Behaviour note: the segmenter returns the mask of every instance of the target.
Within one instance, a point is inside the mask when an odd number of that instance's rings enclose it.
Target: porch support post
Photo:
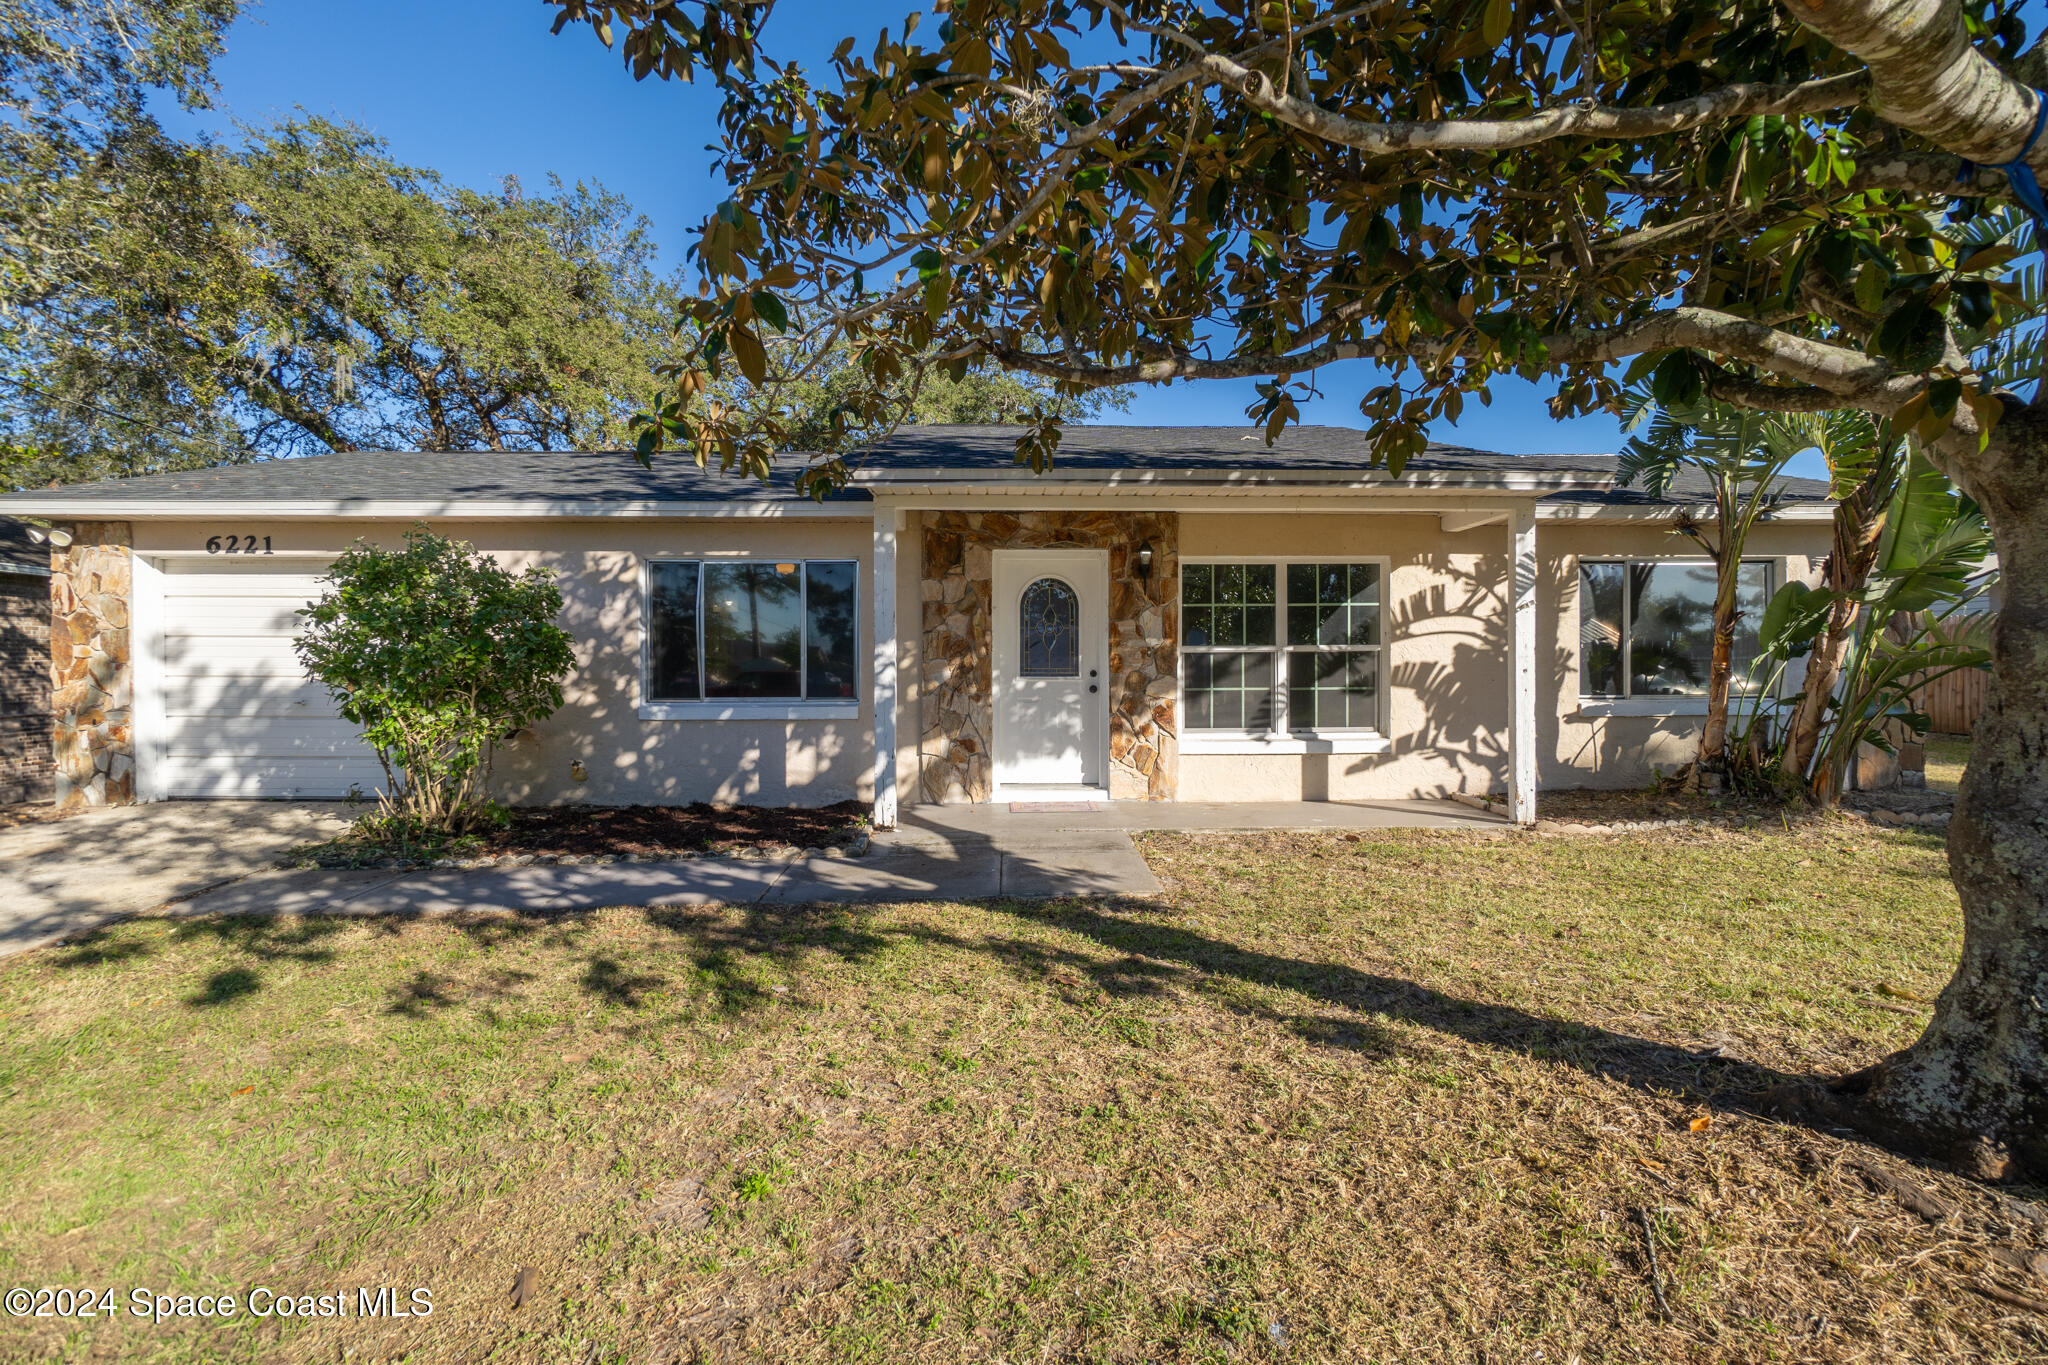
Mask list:
[[[1523,826],[1536,820],[1537,761],[1536,686],[1537,658],[1537,533],[1534,504],[1517,507],[1508,522],[1509,577],[1508,612],[1511,676],[1509,731],[1509,800],[1512,819]]]
[[[875,754],[873,821],[875,828],[890,829],[896,827],[898,814],[897,731],[897,583],[896,562],[897,532],[903,514],[893,507],[877,506],[873,518],[872,574],[873,578],[873,642],[872,737]]]

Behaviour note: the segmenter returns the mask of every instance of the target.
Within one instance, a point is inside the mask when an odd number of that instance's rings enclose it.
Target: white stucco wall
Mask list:
[[[1497,524],[1446,535],[1436,515],[1189,515],[1181,523],[1182,558],[1245,556],[1386,557],[1391,561],[1384,610],[1383,684],[1388,688],[1387,753],[1293,756],[1180,754],[1179,796],[1185,800],[1397,799],[1505,789],[1509,684],[1503,590],[1508,562],[1505,527]],[[1538,526],[1538,788],[1638,786],[1684,762],[1697,738],[1698,717],[1594,717],[1581,714],[1578,677],[1578,556],[1699,559],[1698,546],[1661,526],[1544,521]],[[1775,559],[1774,581],[1808,575],[1829,542],[1826,522],[1761,526],[1751,540],[1747,557]]]
[[[858,520],[743,518],[689,521],[552,519],[431,522],[435,531],[472,542],[512,569],[538,564],[555,571],[563,597],[561,624],[575,636],[576,671],[567,682],[563,708],[498,754],[494,785],[501,799],[517,804],[661,804],[701,800],[811,806],[872,797],[871,694],[865,690],[852,720],[644,720],[640,718],[641,562],[650,557],[857,559],[861,566],[860,659],[873,657],[872,619],[869,604],[873,528],[864,511]],[[398,544],[410,522],[279,521],[230,527],[211,520],[137,522],[136,551],[191,553],[227,529],[268,537],[280,558],[298,551],[337,552],[359,537],[381,544]],[[575,781],[572,764],[582,763],[586,780]]]

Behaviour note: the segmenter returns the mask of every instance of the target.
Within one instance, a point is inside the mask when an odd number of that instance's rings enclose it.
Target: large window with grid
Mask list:
[[[1182,721],[1187,731],[1259,736],[1375,732],[1381,730],[1383,564],[1371,561],[1182,561]]]
[[[1715,566],[1706,561],[1581,561],[1579,595],[1580,693],[1589,699],[1705,698],[1711,669],[1717,576]],[[1754,693],[1762,684],[1750,675],[1759,655],[1758,626],[1771,594],[1771,571],[1767,561],[1745,561],[1739,569],[1737,626],[1733,649],[1732,691],[1739,695]]]
[[[856,562],[833,560],[766,562],[729,560],[657,560],[647,565],[647,645],[645,698],[651,702],[849,700],[858,698]]]

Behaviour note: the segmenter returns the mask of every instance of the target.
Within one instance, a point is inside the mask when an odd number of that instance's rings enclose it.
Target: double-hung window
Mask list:
[[[1382,604],[1385,567],[1376,561],[1182,561],[1182,728],[1192,748],[1233,738],[1271,743],[1332,737],[1377,738],[1383,728]]]
[[[674,716],[783,711],[792,714],[840,714],[858,703],[858,565],[852,561],[664,560],[647,563],[644,710]]]
[[[1716,568],[1709,562],[1580,560],[1579,605],[1580,693],[1587,699],[1705,699],[1712,661]],[[1732,692],[1745,695],[1758,691],[1762,683],[1750,673],[1759,656],[1758,627],[1771,593],[1771,571],[1767,561],[1744,561],[1739,570],[1737,627],[1733,651]]]

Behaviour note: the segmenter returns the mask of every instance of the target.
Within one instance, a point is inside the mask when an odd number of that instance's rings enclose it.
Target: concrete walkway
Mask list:
[[[253,803],[211,803],[133,808],[142,828],[190,828],[194,842],[236,849],[231,859],[207,867],[213,890],[140,880],[83,913],[37,921],[12,939],[0,933],[0,955],[183,895],[167,912],[175,915],[452,913],[466,911],[559,912],[614,906],[830,903],[1154,895],[1162,888],[1129,838],[1132,831],[1431,828],[1500,832],[1513,828],[1505,819],[1448,802],[1211,804],[1075,802],[910,808],[897,830],[878,833],[867,857],[794,859],[703,858],[670,862],[416,870],[261,870],[290,844],[333,833],[332,810]],[[34,827],[53,848],[77,845],[77,832],[100,829],[74,820]],[[267,856],[253,851],[266,843],[244,832],[253,825],[269,836]]]
[[[170,802],[92,810],[63,819],[0,829],[0,958],[122,915],[143,911],[272,866],[292,846],[331,839],[345,828],[349,813],[337,802],[208,801]]]

